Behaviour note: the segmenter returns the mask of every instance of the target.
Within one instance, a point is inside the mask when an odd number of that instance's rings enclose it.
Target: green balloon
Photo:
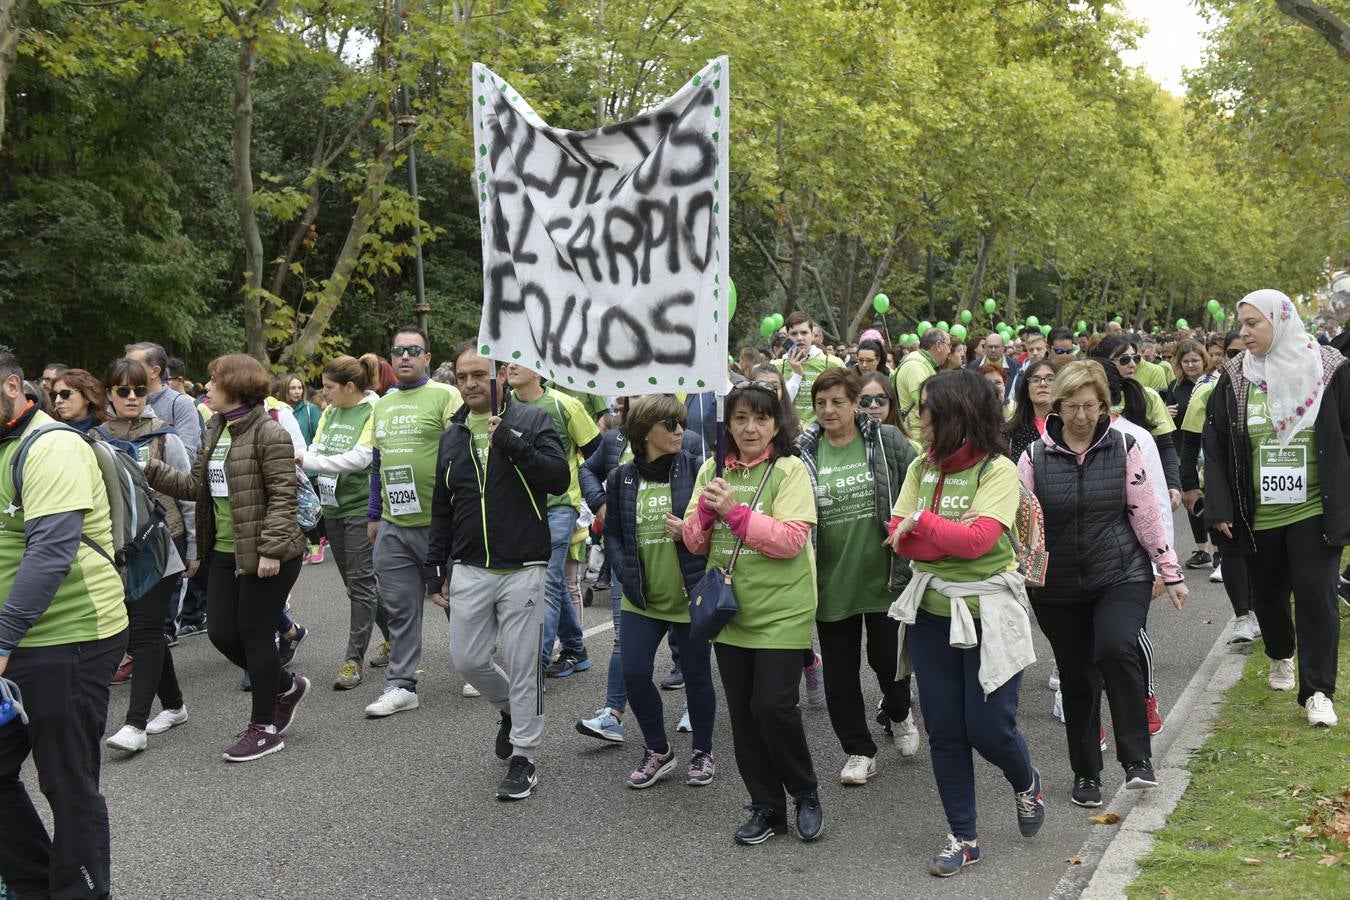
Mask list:
[[[1184,318],[1179,318],[1176,323],[1176,327],[1183,330],[1189,328],[1188,321]]]
[[[890,302],[888,296],[883,293],[878,293],[873,300],[873,307],[876,312],[883,315],[887,313],[890,307]]]
[[[1221,324],[1226,321],[1226,315],[1222,309],[1221,309],[1213,313],[1213,317],[1215,322]]]
[[[737,308],[737,290],[734,281],[729,278],[728,283],[727,308],[728,321],[734,318]]]
[[[918,323],[917,333],[921,336],[928,331],[933,328],[933,324],[929,320],[924,320]]]
[[[954,340],[963,341],[967,338],[967,330],[965,325],[959,323],[952,326],[949,333]]]
[[[1221,305],[1217,299],[1211,299],[1207,301],[1207,308],[1211,314],[1215,314],[1219,312],[1221,308]]]
[[[773,316],[767,316],[762,321],[760,327],[760,332],[763,337],[768,338],[773,334],[776,329],[773,324]]]
[[[1080,320],[1077,324],[1077,330],[1080,334],[1087,331],[1087,324],[1085,320]]]
[[[1026,327],[1033,328],[1037,328],[1040,324],[1039,319],[1033,315],[1027,317],[1025,321]]]
[[[775,331],[783,327],[784,323],[784,316],[780,313],[774,313],[771,317],[773,324],[773,328]]]
[[[1048,336],[1051,330],[1051,326],[1047,324],[1048,325],[1041,325],[1040,330],[1043,336]]]
[[[960,311],[959,316],[960,322],[963,324],[968,324],[972,321],[973,315],[971,311],[967,309]]]
[[[997,308],[997,301],[992,298],[987,298],[984,302],[984,308],[987,314],[992,315]]]
[[[1123,316],[1118,315],[1113,318],[1113,322],[1117,324],[1123,324]]]
[[[949,331],[949,324],[944,320],[942,320],[937,323],[935,327],[937,327],[940,331],[947,332]]]

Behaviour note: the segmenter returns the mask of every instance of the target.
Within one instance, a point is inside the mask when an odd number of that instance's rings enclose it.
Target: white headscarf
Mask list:
[[[1239,303],[1249,305],[1274,325],[1274,340],[1264,357],[1248,352],[1243,357],[1243,376],[1266,393],[1269,415],[1279,447],[1286,448],[1303,429],[1313,427],[1324,395],[1324,370],[1320,348],[1309,336],[1292,301],[1282,292],[1269,288],[1247,294]]]

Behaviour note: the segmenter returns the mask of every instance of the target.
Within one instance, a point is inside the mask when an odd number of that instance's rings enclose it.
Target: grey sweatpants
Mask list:
[[[388,686],[415,690],[417,669],[421,660],[423,616],[426,592],[423,570],[429,536],[429,527],[403,527],[384,520],[379,529],[373,552],[373,560],[380,598],[387,613],[391,650],[386,678]]]
[[[540,663],[545,611],[542,591],[547,569],[542,565],[497,575],[485,569],[456,563],[451,576],[449,598],[450,645],[452,664],[495,708],[512,716],[511,739],[516,754],[532,760],[543,736],[543,670]],[[506,671],[493,661],[493,651],[500,640]]]
[[[387,616],[380,602],[372,560],[373,548],[367,534],[367,518],[363,516],[327,519],[327,533],[334,559],[347,591],[350,602],[350,634],[344,660],[363,664],[374,625],[378,624],[382,633],[388,634]]]

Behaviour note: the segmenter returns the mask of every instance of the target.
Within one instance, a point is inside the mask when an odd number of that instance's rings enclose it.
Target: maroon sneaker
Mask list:
[[[240,762],[251,761],[284,749],[284,741],[279,733],[268,732],[264,726],[251,722],[234,745],[224,751],[223,757],[226,762]]]
[[[128,658],[117,668],[111,680],[111,685],[120,685],[125,684],[131,681],[133,672],[133,660]]]
[[[277,734],[282,735],[293,722],[296,709],[308,692],[310,685],[310,681],[302,675],[295,675],[292,689],[284,694],[278,695],[275,710],[275,725]]]

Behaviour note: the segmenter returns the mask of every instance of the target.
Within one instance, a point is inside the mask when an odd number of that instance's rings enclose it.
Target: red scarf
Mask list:
[[[930,449],[928,456],[929,463],[935,465],[944,474],[963,471],[972,467],[983,460],[988,454],[974,447],[971,442],[967,441],[955,453],[943,460],[935,460]]]

